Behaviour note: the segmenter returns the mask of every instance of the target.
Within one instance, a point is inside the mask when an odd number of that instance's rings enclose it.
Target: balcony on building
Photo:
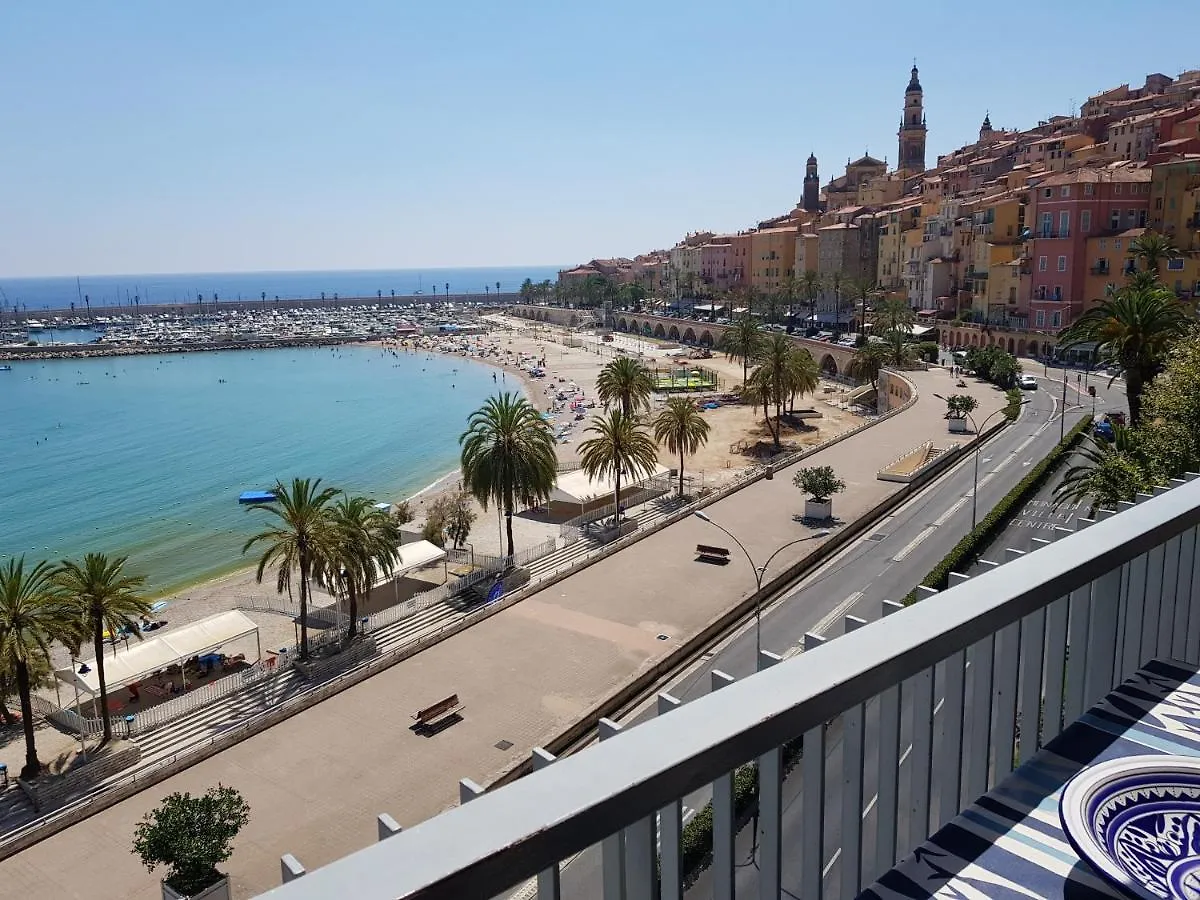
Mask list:
[[[711,693],[685,704],[660,694],[657,717],[609,733],[607,739],[562,759],[534,750],[531,774],[483,794],[464,781],[464,804],[399,833],[381,833],[380,842],[308,873],[264,895],[276,900],[498,897],[516,888],[520,897],[682,898],[681,802],[699,789],[712,798],[712,855],[704,893],[719,897],[856,897],[1154,658],[1180,660],[1195,669],[1200,661],[1200,481],[1191,475],[1067,528],[1048,529],[1032,551],[983,560],[974,576],[952,575],[945,591],[922,590],[914,605],[886,602],[870,622],[848,616],[836,637],[807,636],[798,650],[760,656],[758,673],[737,681],[713,672]],[[561,862],[585,850],[596,863],[560,870]],[[758,798],[753,817],[746,798]]]
[[[1103,276],[1111,274],[1111,269],[1107,263],[1098,263],[1098,264],[1091,266],[1089,271],[1092,275]]]

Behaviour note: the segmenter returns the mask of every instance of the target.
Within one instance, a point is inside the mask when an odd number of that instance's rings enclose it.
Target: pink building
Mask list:
[[[1118,234],[1127,229],[1145,226],[1149,208],[1151,169],[1123,166],[1111,168],[1085,168],[1052,176],[1031,186],[1029,208],[1025,223],[1031,233],[1026,252],[1030,268],[1030,325],[1037,330],[1058,331],[1077,319],[1087,306],[1085,287],[1090,263],[1087,256],[1087,239]]]
[[[717,235],[700,247],[700,275],[704,284],[717,291],[729,290],[733,280],[732,240],[729,235]]]

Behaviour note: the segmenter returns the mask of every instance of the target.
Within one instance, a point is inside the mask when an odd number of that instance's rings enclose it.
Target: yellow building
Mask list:
[[[1020,304],[1020,266],[1011,265],[1022,255],[1023,206],[1015,191],[977,200],[971,215],[972,242],[968,268],[964,277],[966,289],[972,291],[972,309],[987,322],[1004,323],[1015,315]]]
[[[750,261],[750,285],[765,294],[778,294],[785,280],[795,277],[795,263],[797,227],[787,227],[763,229],[751,233]]]
[[[1152,228],[1170,237],[1183,256],[1178,259],[1164,261],[1159,268],[1161,281],[1182,297],[1192,301],[1200,296],[1200,156],[1191,156],[1154,165],[1152,175],[1149,221]]]
[[[815,231],[797,233],[795,243],[796,247],[794,267],[797,278],[801,278],[806,271],[818,271],[819,264],[818,260],[819,236]]]

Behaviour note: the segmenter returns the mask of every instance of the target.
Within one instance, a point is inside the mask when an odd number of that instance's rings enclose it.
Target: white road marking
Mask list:
[[[936,531],[938,526],[934,525],[930,525],[924,529],[907,545],[902,549],[892,558],[893,562],[899,562],[903,560],[923,541]]]
[[[821,635],[839,619],[843,617],[864,595],[862,591],[856,591],[850,595],[813,627],[812,633]],[[789,648],[784,654],[784,659],[789,659],[799,654],[802,650],[802,645],[796,645]]]
[[[939,527],[943,526],[946,522],[966,504],[968,497],[963,497],[958,500],[937,519],[933,524]]]
[[[1033,460],[1032,458],[1026,460],[1022,463],[1023,467],[1028,467],[1032,464]]]

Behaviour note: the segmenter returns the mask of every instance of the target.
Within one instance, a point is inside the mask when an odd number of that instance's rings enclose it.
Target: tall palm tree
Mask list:
[[[851,278],[849,287],[858,298],[861,305],[859,333],[865,337],[867,331],[866,326],[868,322],[868,301],[878,288],[875,281],[869,278]]]
[[[809,313],[815,325],[816,301],[822,289],[822,278],[815,269],[807,269],[799,278],[800,287],[809,305]]]
[[[880,345],[868,343],[858,348],[848,364],[847,371],[849,375],[859,381],[870,381],[873,389],[877,388],[877,379],[883,363]]]
[[[321,488],[321,479],[294,478],[290,485],[278,481],[272,491],[276,499],[268,504],[249,506],[248,511],[263,511],[275,517],[277,522],[247,540],[242,549],[243,555],[258,543],[265,545],[256,570],[256,581],[261,584],[267,567],[276,568],[276,588],[278,593],[290,592],[292,572],[299,571],[300,658],[308,659],[307,615],[308,611],[310,576],[331,557],[334,545],[332,532],[329,526],[329,505],[340,491],[334,488]]]
[[[109,558],[106,554],[87,553],[81,562],[63,560],[54,572],[53,579],[64,600],[72,606],[77,617],[81,619],[92,638],[99,689],[99,702],[103,724],[103,739],[108,742],[112,737],[111,719],[107,704],[107,688],[104,671],[104,632],[114,636],[126,632],[141,640],[139,619],[150,611],[150,604],[138,594],[145,581],[144,576],[125,574],[124,567],[128,557]]]
[[[679,497],[683,498],[684,466],[685,455],[694,455],[701,446],[707,442],[710,431],[710,424],[702,415],[691,400],[681,397],[672,397],[653,422],[654,440],[679,456]]]
[[[912,354],[908,344],[917,317],[905,299],[893,298],[885,298],[877,305],[873,313],[873,331],[877,336],[882,337],[887,348],[889,364],[899,367],[909,360]]]
[[[833,293],[835,301],[835,322],[834,329],[835,333],[840,332],[840,315],[842,295],[848,283],[848,277],[840,270],[834,270],[823,279],[824,285]]]
[[[1059,346],[1067,347],[1086,342],[1097,342],[1100,358],[1124,373],[1131,425],[1135,427],[1141,422],[1141,394],[1159,370],[1170,346],[1186,331],[1189,319],[1173,292],[1160,286],[1136,286],[1131,284],[1114,292],[1098,305],[1087,311],[1060,335]]]
[[[41,670],[49,665],[49,645],[54,636],[72,616],[57,594],[53,582],[53,568],[45,562],[39,562],[31,569],[25,570],[24,556],[17,559],[9,559],[6,566],[0,570],[0,669],[14,673],[19,699],[26,749],[26,761],[21,771],[21,778],[32,778],[42,769],[36,750],[33,712],[31,699],[32,685],[31,671]]]
[[[503,510],[506,520],[508,556],[515,554],[511,520],[517,504],[529,506],[545,501],[554,487],[557,476],[557,462],[554,438],[547,423],[528,400],[515,394],[504,393],[490,399],[469,417],[467,429],[460,437],[462,474],[467,490],[479,500],[485,510],[492,501]]]
[[[1129,245],[1129,254],[1144,263],[1144,271],[1151,273],[1157,278],[1160,263],[1164,260],[1179,258],[1181,253],[1169,236],[1158,232],[1147,231],[1131,241]]]
[[[776,448],[781,447],[781,416],[783,404],[789,397],[814,391],[819,383],[819,373],[815,362],[807,352],[798,348],[785,334],[774,334],[766,341],[759,358],[759,366],[751,377],[757,384],[765,405],[769,401],[775,405],[775,423],[773,428],[768,417],[768,426]]]
[[[723,352],[729,359],[742,362],[743,367],[743,384],[747,383],[749,366],[758,357],[764,342],[765,334],[758,322],[747,313],[727,328],[722,335],[717,345],[718,351]]]
[[[599,398],[603,404],[619,403],[622,410],[628,417],[644,407],[648,409],[650,396],[654,389],[654,385],[650,372],[638,361],[631,357],[622,356],[613,359],[603,368],[597,379],[596,385]]]
[[[329,510],[329,523],[332,533],[332,551],[327,559],[318,559],[316,574],[324,579],[331,589],[345,594],[348,600],[349,625],[347,637],[356,635],[360,597],[365,602],[369,601],[371,590],[381,576],[390,575],[399,559],[400,523],[390,512],[378,508],[367,498],[343,493]]]
[[[614,521],[620,521],[620,492],[622,476],[627,475],[638,480],[653,474],[657,461],[657,449],[645,427],[636,417],[627,415],[620,409],[614,409],[601,416],[595,416],[586,431],[597,436],[580,442],[579,453],[581,467],[592,479],[612,478],[614,482]]]

